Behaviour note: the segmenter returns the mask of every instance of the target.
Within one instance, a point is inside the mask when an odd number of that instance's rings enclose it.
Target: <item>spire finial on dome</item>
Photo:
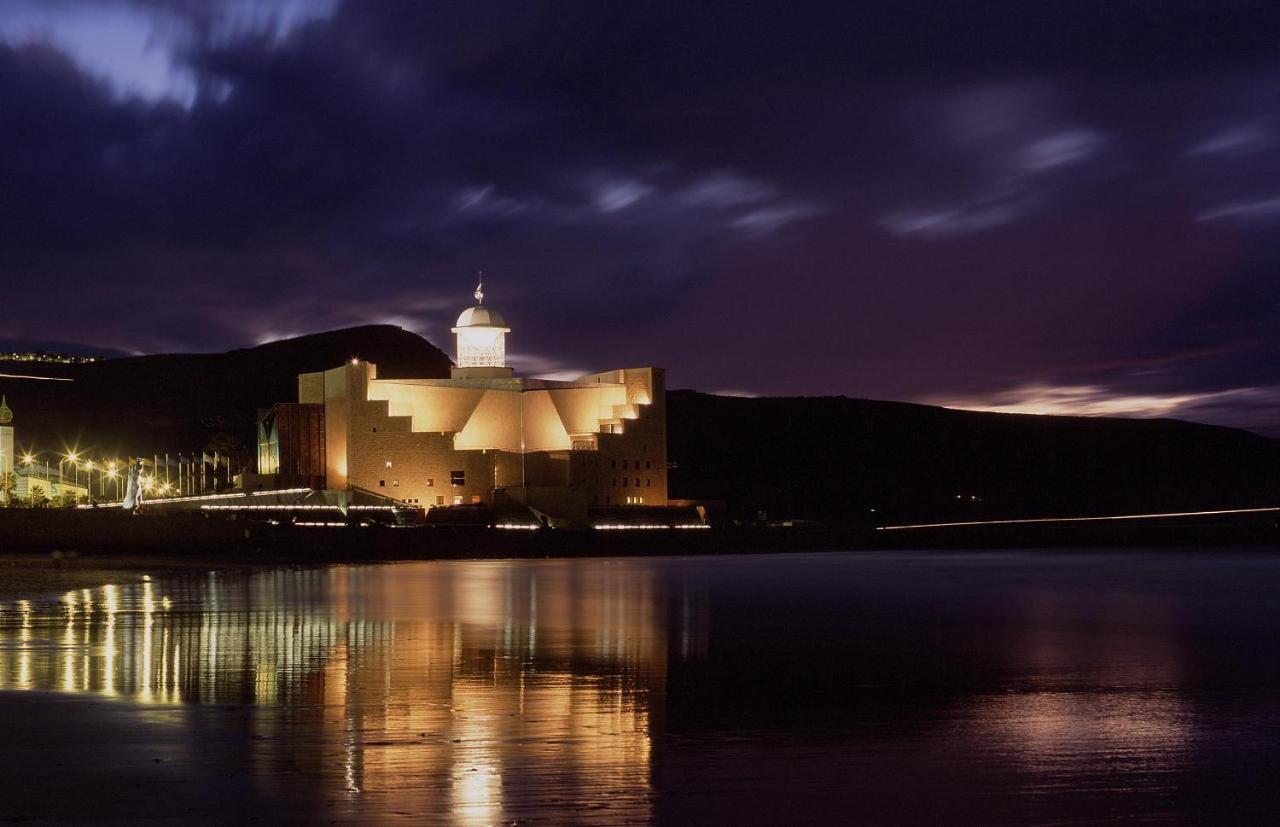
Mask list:
[[[478,304],[482,305],[484,296],[483,289],[483,271],[478,271],[478,284],[474,294],[473,294]]]

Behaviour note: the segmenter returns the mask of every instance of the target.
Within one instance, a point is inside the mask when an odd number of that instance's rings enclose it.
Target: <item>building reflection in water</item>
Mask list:
[[[318,795],[339,806],[395,796],[397,809],[452,813],[458,823],[490,824],[518,805],[523,812],[544,803],[561,811],[605,799],[618,815],[648,813],[654,734],[662,729],[668,657],[687,658],[706,642],[706,631],[689,627],[707,616],[686,594],[674,595],[670,611],[662,582],[648,565],[603,561],[480,562],[353,566],[234,575],[221,573],[69,591],[59,602],[6,604],[0,612],[0,689],[56,691],[114,697],[141,704],[248,705],[250,765],[265,787],[295,785],[298,773],[315,780]]]

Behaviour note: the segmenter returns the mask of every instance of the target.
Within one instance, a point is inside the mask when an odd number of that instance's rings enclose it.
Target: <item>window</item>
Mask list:
[[[393,467],[393,464],[391,460],[385,460],[384,464],[385,468],[389,469]]]
[[[377,428],[376,426],[372,428],[372,432],[377,432]]]
[[[629,482],[628,478],[623,477],[622,484],[623,487],[627,487]]]
[[[386,487],[386,483],[385,479],[379,480],[379,484],[378,482],[379,487]]]
[[[650,479],[646,479],[645,483],[645,487],[651,487],[651,484],[652,480]]]
[[[392,481],[392,487],[399,487],[400,485],[399,480],[397,479]]]
[[[645,462],[645,469],[648,470],[651,468],[651,463],[648,459]]]
[[[471,500],[471,504],[481,504],[481,495],[472,495]]]
[[[613,487],[617,487],[618,486],[618,482],[617,478],[614,478],[612,482]]]
[[[453,498],[453,505],[462,505],[462,495],[454,495]]]
[[[454,470],[450,472],[451,476],[451,486],[465,486],[465,470]]]
[[[635,487],[640,487],[640,478],[635,478],[634,483]]]
[[[436,505],[442,506],[444,505],[445,499],[443,495],[436,495]]]
[[[628,467],[628,461],[624,459],[622,462],[622,467],[625,471]]]
[[[427,487],[434,487],[434,478],[427,478],[427,479],[426,483]]]

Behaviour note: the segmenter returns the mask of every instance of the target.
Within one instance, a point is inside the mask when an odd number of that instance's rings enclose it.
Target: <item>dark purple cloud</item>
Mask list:
[[[350,324],[387,321],[417,330],[443,346],[477,268],[515,329],[511,346],[522,369],[549,374],[637,363],[667,364],[674,384],[751,393],[832,393],[1014,409],[1178,415],[1278,433],[1280,268],[1280,14],[1265,3],[1117,2],[642,3],[117,2],[12,2],[0,27],[0,337],[75,340],[135,351],[220,348]]]

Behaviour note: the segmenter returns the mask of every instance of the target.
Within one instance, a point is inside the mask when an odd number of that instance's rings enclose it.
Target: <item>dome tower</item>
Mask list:
[[[506,365],[505,336],[510,330],[501,314],[492,308],[483,305],[484,295],[482,276],[474,294],[477,304],[466,309],[460,314],[452,331],[456,336],[456,366],[452,371],[453,378],[511,378],[513,370]]]

